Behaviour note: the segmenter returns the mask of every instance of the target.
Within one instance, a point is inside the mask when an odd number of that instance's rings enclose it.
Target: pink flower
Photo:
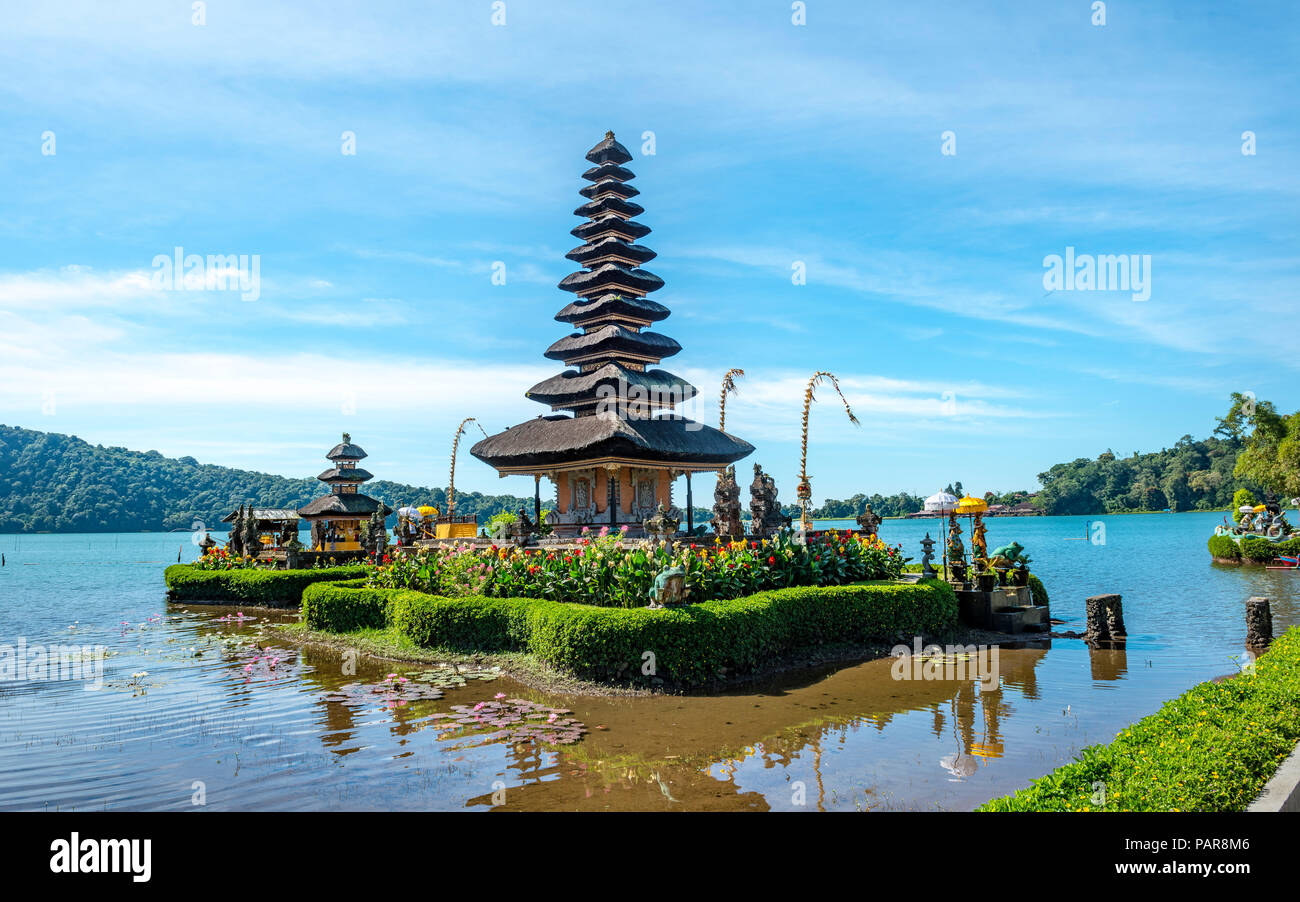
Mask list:
[[[493,697],[496,699],[502,699],[506,697],[506,693],[498,693]]]

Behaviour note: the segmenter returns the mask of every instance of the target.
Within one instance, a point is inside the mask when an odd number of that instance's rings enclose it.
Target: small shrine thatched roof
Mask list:
[[[373,474],[361,468],[354,467],[346,469],[340,468],[331,468],[318,475],[317,480],[328,483],[340,483],[365,482],[373,478]]]
[[[654,332],[637,332],[622,326],[611,323],[585,333],[575,333],[553,343],[543,355],[547,358],[560,361],[596,354],[612,356],[629,353],[658,360],[681,352],[681,345],[673,338]]]
[[[386,517],[392,510],[381,501],[360,493],[344,493],[342,494],[330,494],[314,500],[298,510],[298,514],[304,518],[349,516],[367,517],[381,509]]]
[[[256,520],[291,522],[296,522],[299,518],[297,511],[290,509],[260,508],[251,508],[251,516]],[[222,518],[221,522],[226,523],[234,522],[239,511],[233,511]],[[250,511],[246,511],[247,516]]]

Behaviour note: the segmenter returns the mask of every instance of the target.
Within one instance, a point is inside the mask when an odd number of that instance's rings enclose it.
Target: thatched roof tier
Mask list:
[[[583,223],[569,231],[572,235],[586,241],[608,235],[614,235],[630,241],[642,238],[649,234],[652,230],[647,226],[632,220],[626,220],[617,216],[609,215],[604,217]]]
[[[521,471],[588,462],[608,462],[642,465],[655,464],[693,469],[721,469],[755,450],[749,443],[711,427],[682,418],[626,419],[615,416],[547,416],[528,421],[476,443],[470,451],[473,455],[498,470],[515,469]]]
[[[658,290],[665,284],[660,277],[648,271],[637,268],[630,268],[620,263],[603,263],[593,270],[572,273],[559,283],[559,287],[564,290],[577,293],[585,298],[620,289],[642,294]]]
[[[628,181],[635,177],[632,171],[613,163],[605,163],[586,170],[582,175],[582,178],[593,182],[597,182],[612,179],[620,181]]]
[[[611,323],[585,333],[575,333],[552,344],[544,354],[548,359],[563,360],[567,365],[598,357],[617,359],[627,358],[639,362],[655,362],[680,352],[681,346],[677,341],[667,336],[652,332],[639,332]]]
[[[645,208],[635,202],[624,200],[618,196],[609,195],[597,200],[588,202],[575,209],[573,214],[594,219],[612,215],[626,219],[630,219],[645,212]]]
[[[616,318],[636,323],[645,322],[657,322],[667,318],[670,314],[669,308],[650,299],[632,295],[623,295],[610,293],[591,300],[581,298],[563,308],[554,318],[560,322],[573,323],[583,323],[599,318]]]
[[[657,257],[656,252],[642,245],[632,244],[617,236],[608,236],[589,242],[566,253],[565,257],[587,267],[595,262],[608,260],[612,262],[630,262],[635,265],[639,265]]]
[[[633,197],[640,193],[636,187],[617,179],[608,178],[596,182],[591,185],[585,186],[579,189],[579,193],[586,198],[593,200],[597,199],[604,195],[616,196],[625,199]]]
[[[373,474],[361,468],[332,468],[325,471],[318,476],[318,480],[328,483],[361,483],[373,479]]]
[[[299,519],[298,513],[292,509],[258,508],[252,508],[246,514],[250,512],[253,518],[258,521],[295,522]],[[239,512],[233,511],[222,518],[221,522],[229,523],[235,520]]]
[[[566,371],[536,384],[527,394],[530,399],[550,405],[554,408],[575,410],[594,406],[602,400],[601,388],[611,388],[616,397],[626,398],[641,397],[652,407],[671,408],[674,404],[687,401],[697,394],[696,388],[684,379],[661,369],[631,370],[617,363],[609,363],[595,370],[583,373]]]
[[[327,459],[334,461],[341,460],[359,460],[368,456],[360,446],[352,444],[348,433],[344,433],[342,442],[332,448],[326,455]]]
[[[632,157],[625,147],[615,139],[613,131],[607,131],[604,138],[586,153],[585,158],[595,164],[613,163],[618,164],[629,162]]]
[[[307,519],[324,517],[339,518],[353,516],[358,518],[365,517],[382,510],[384,517],[393,512],[385,503],[360,493],[343,493],[341,494],[330,494],[314,500],[298,510],[300,516]]]

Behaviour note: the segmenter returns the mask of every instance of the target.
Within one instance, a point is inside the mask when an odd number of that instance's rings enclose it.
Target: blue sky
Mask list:
[[[1171,446],[1182,434],[1207,435],[1235,389],[1296,409],[1300,199],[1298,14],[1293,3],[1110,3],[1099,27],[1088,2],[898,3],[806,1],[806,25],[793,25],[790,2],[616,3],[507,0],[501,26],[490,2],[298,4],[210,0],[201,26],[187,2],[6,4],[0,27],[0,422],[287,475],[314,475],[343,429],[365,447],[378,477],[443,485],[454,424],[477,415],[490,433],[544,411],[522,392],[559,368],[540,355],[567,330],[551,318],[569,297],[554,286],[567,274],[584,152],[611,128],[632,152],[663,302],[675,312],[660,328],[685,346],[664,364],[701,388],[694,417],[715,424],[718,378],[730,366],[747,370],[727,419],[792,501],[802,383],[818,368],[838,373],[863,426],[850,425],[828,388],[813,409],[808,467],[817,500],[860,492],[932,492],[957,478],[975,492],[1036,486],[1035,475],[1059,460]],[[1070,246],[1079,254],[1150,255],[1151,298],[1141,303],[1123,291],[1045,291],[1043,259]],[[185,253],[259,255],[260,297],[245,303],[235,291],[159,291],[151,281],[155,256]],[[528,479],[503,479],[462,451],[458,489],[528,494]],[[341,153],[343,132],[355,133],[356,155]],[[505,264],[506,285],[492,284],[493,263]],[[794,263],[806,267],[806,285],[791,284]],[[1242,154],[1245,131],[1254,132],[1256,154]],[[942,153],[944,132],[955,134],[956,154]]]

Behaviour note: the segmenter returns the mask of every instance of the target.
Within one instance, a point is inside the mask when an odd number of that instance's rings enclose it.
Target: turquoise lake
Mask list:
[[[71,810],[323,809],[768,810],[965,809],[1018,788],[1113,734],[1198,682],[1234,672],[1244,659],[1244,601],[1253,595],[1271,598],[1276,632],[1300,622],[1300,575],[1210,563],[1205,542],[1223,513],[990,519],[990,547],[1019,540],[1048,589],[1058,630],[1082,630],[1084,597],[1105,592],[1122,593],[1129,640],[1125,651],[1090,651],[1080,640],[1052,640],[1049,647],[1002,650],[1002,684],[991,691],[969,681],[910,683],[891,680],[888,660],[810,669],[741,691],[705,696],[592,697],[534,690],[505,677],[446,689],[440,699],[413,699],[381,691],[388,673],[413,674],[426,668],[361,660],[353,673],[344,654],[266,642],[258,627],[293,616],[257,610],[238,621],[233,608],[167,605],[162,568],[197,555],[188,534],[0,536],[0,644],[106,646],[102,688],[89,692],[79,680],[14,679],[0,682],[0,809]],[[542,746],[469,738],[444,729],[450,707],[489,701],[499,694],[570,711],[589,731],[574,745]],[[880,535],[919,560],[922,535],[942,536],[943,522],[885,521]],[[1086,541],[1090,523],[1104,523],[1105,544]]]

